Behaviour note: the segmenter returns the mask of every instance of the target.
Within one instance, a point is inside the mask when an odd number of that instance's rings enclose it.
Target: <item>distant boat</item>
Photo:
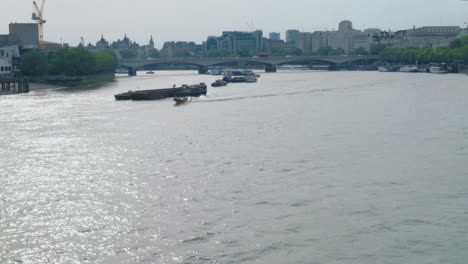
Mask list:
[[[253,71],[249,70],[233,70],[229,70],[224,72],[223,74],[224,76],[223,81],[234,83],[241,83],[245,82],[252,83],[257,82],[257,76]]]
[[[396,66],[379,66],[378,70],[380,71],[378,72],[396,72],[400,69]]]
[[[284,64],[286,65],[282,65],[278,66],[278,69],[285,70],[308,70],[310,69],[306,66],[302,65],[294,65]]]
[[[229,83],[223,80],[216,80],[215,82],[210,85],[213,87],[220,87],[225,86]]]
[[[214,68],[212,69],[211,69],[207,72],[211,75],[222,75],[224,68]]]
[[[128,69],[122,68],[117,68],[115,72],[117,74],[127,74],[129,73]]]
[[[448,71],[445,65],[441,64],[443,65],[432,65],[429,67],[429,71],[430,73],[439,74],[444,74],[448,73]]]
[[[414,65],[406,65],[400,68],[400,72],[409,72],[407,73],[419,72],[419,70],[418,66]]]
[[[245,82],[249,83],[253,83],[257,82],[257,77],[254,75],[249,75],[245,77]]]

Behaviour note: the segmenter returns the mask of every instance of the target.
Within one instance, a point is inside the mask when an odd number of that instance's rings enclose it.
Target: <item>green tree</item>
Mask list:
[[[375,44],[371,46],[370,54],[373,55],[381,55],[381,53],[388,47],[384,44],[378,43],[379,44]]]
[[[207,56],[208,57],[214,58],[229,57],[236,57],[236,54],[232,53],[227,50],[223,49],[219,49],[221,50],[212,50],[208,51]]]
[[[458,48],[460,48],[462,45],[462,40],[459,38],[457,38],[451,42],[450,43],[449,47],[453,49]]]
[[[117,57],[114,52],[110,51],[100,51],[95,53],[96,60],[96,64],[95,71],[98,72],[114,72],[118,65],[118,61]]]
[[[464,46],[462,47],[467,46],[468,46],[468,36],[466,36],[462,38],[461,41],[461,46]]]
[[[47,74],[48,72],[48,60],[47,56],[43,53],[38,51],[30,51],[23,54],[19,65],[20,70],[26,75],[31,76],[42,76]]]
[[[270,55],[273,56],[301,56],[303,55],[303,51],[300,49],[296,47],[272,47],[270,50]]]
[[[81,46],[76,48],[63,48],[54,53],[50,56],[49,65],[49,72],[52,74],[83,75],[91,74],[96,72],[96,55]]]
[[[369,55],[369,52],[365,49],[362,47],[359,48],[354,50],[349,54],[352,55]]]
[[[250,57],[252,56],[251,52],[245,49],[239,49],[241,50],[237,51],[237,55],[240,57]]]

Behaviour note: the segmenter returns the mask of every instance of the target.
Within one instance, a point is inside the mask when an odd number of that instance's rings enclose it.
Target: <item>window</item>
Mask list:
[[[4,71],[4,67],[2,67],[4,66],[0,67],[0,71],[3,72]]]
[[[0,56],[4,56],[4,50],[0,50]]]

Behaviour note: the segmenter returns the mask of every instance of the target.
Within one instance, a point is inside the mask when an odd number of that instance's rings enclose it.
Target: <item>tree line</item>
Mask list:
[[[22,54],[19,68],[24,75],[31,76],[57,75],[80,76],[91,75],[93,74],[114,72],[118,64],[117,56],[111,51],[104,51],[92,52],[82,47],[72,48],[60,48],[55,52],[47,54],[39,51],[29,51]]]
[[[394,48],[386,47],[381,45],[372,47],[375,55],[380,55],[382,61],[386,62],[395,63],[413,64],[418,63],[424,64],[431,63],[463,63],[468,64],[468,36],[463,38],[458,38],[450,43],[449,47],[439,48]]]

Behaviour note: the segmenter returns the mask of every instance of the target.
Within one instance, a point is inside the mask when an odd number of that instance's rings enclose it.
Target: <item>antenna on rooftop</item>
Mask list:
[[[253,31],[255,30],[253,20],[249,20],[251,21],[247,21],[246,24],[247,27],[249,31]]]

